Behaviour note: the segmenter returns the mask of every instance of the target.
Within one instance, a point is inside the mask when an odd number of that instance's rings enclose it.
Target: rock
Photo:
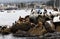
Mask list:
[[[3,30],[1,30],[1,34],[4,35],[10,34],[10,30],[11,29],[7,28]]]
[[[30,29],[28,32],[32,35],[38,36],[42,35],[47,32],[45,28],[43,26],[43,28],[39,26],[40,27],[35,27]]]

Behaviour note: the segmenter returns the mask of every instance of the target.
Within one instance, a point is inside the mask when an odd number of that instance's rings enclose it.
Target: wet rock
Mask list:
[[[1,30],[1,34],[4,35],[10,34],[11,33],[9,28],[5,28],[7,29]]]
[[[29,37],[30,35],[25,31],[17,30],[19,31],[15,31],[17,32],[13,34],[13,36],[20,37]]]
[[[13,34],[13,36],[20,37],[24,37],[25,32],[21,31],[17,31],[17,32]]]
[[[34,29],[34,28],[30,30],[29,31],[31,35],[39,36],[44,34],[45,32],[46,34],[46,30],[44,29],[40,30],[39,28]]]
[[[44,39],[59,39],[60,37],[60,32],[56,32],[52,33],[47,33],[41,36],[38,37],[41,39],[41,38]]]

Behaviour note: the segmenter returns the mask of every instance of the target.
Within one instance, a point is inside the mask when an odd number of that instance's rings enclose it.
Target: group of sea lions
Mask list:
[[[43,35],[48,32],[55,32],[55,27],[56,26],[52,25],[53,26],[52,28],[48,22],[45,22],[50,19],[48,16],[40,16],[40,15],[36,17],[30,17],[29,15],[27,16],[24,18],[23,18],[20,16],[17,22],[16,20],[15,23],[13,23],[12,27],[9,28],[5,27],[1,27],[0,29],[0,33],[4,34],[13,33],[15,37],[16,36],[38,36]]]
[[[14,23],[12,27],[11,28],[11,32],[15,34],[14,35],[21,34],[21,35],[34,36],[39,36],[44,34],[48,32],[55,32],[55,27],[52,23],[52,27],[51,28],[50,24],[45,21],[47,19],[45,17],[39,16],[35,18],[31,18],[28,16],[24,17],[26,18],[22,18],[20,17],[18,21]],[[44,18],[46,19],[43,19]],[[20,35],[18,35],[18,36],[19,36]]]

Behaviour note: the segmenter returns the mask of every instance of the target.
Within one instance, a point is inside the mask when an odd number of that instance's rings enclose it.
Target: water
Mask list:
[[[60,39],[60,32],[57,32],[53,33],[48,33],[42,36],[36,37],[15,37],[11,34],[7,35],[1,35],[0,33],[0,39]],[[49,35],[49,36],[48,37],[48,35]]]
[[[22,18],[25,18],[25,16],[30,15],[30,10],[26,11],[27,10],[10,10],[12,11],[5,10],[4,12],[0,12],[0,26],[4,25],[3,26],[5,25],[12,26],[12,23],[16,23],[14,22],[17,21],[21,15]]]
[[[1,35],[0,33],[0,39],[39,39],[36,37],[15,37],[11,34],[7,35]]]
[[[13,37],[12,34],[8,34],[10,35],[0,35],[0,39],[23,39],[21,38]]]

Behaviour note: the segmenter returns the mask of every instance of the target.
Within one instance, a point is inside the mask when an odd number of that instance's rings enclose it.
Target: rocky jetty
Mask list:
[[[43,35],[47,33],[50,33],[55,32],[55,29],[53,24],[51,28],[50,24],[48,24],[45,20],[48,18],[46,17],[39,16],[36,18],[32,19],[28,16],[27,16],[24,18],[19,17],[18,21],[15,21],[15,23],[13,23],[12,27],[7,28],[6,26],[4,27],[0,27],[0,33],[4,35],[4,34],[8,34],[12,33],[14,35],[12,36],[23,37],[34,37],[38,36],[38,37]],[[33,20],[36,19],[38,20],[32,22],[31,20]],[[37,23],[34,23],[35,22]]]

